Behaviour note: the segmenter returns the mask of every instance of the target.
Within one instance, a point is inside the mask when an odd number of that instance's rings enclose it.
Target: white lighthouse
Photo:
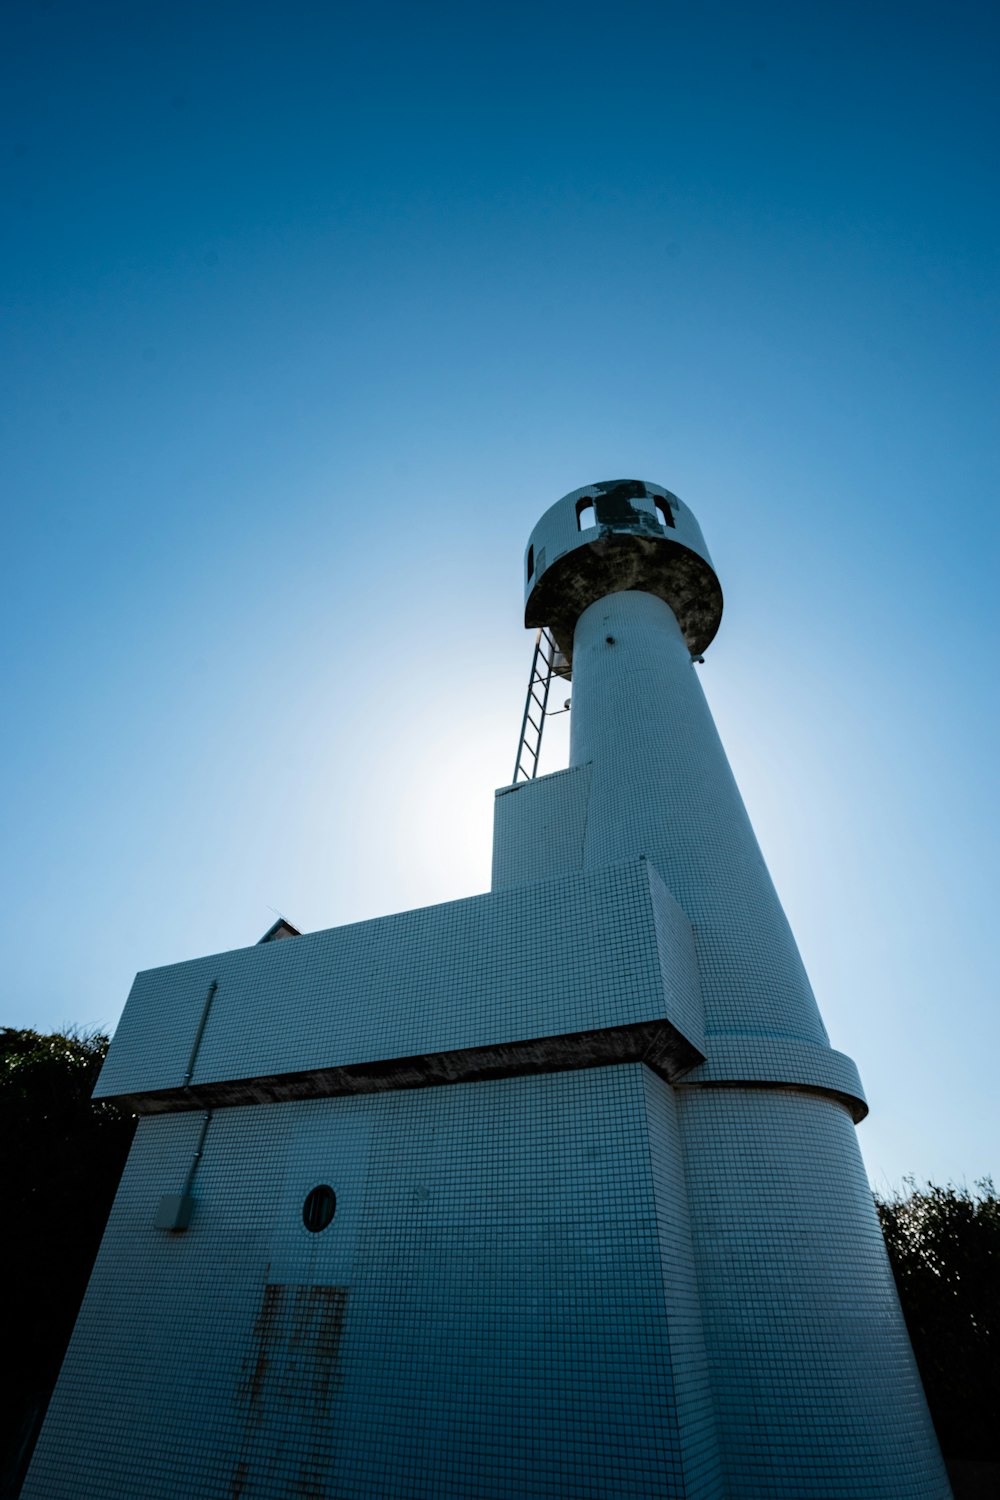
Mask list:
[[[545,643],[514,782],[496,793],[493,890],[484,896],[182,963],[138,975],[97,1091],[132,1104],[142,1119],[24,1494],[27,1500],[165,1500],[224,1497],[549,1497],[553,1500],[946,1500],[949,1489],[907,1339],[854,1132],[867,1110],[854,1064],[832,1048],[694,670],[720,624],[722,591],[690,510],[658,485],[626,480],[588,486],[561,499],[536,525],[525,557],[526,617]],[[533,776],[551,673],[573,678],[569,769]]]

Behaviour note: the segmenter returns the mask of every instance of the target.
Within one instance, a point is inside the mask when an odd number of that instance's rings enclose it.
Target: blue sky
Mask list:
[[[522,548],[538,514],[570,488],[633,474],[675,489],[698,514],[726,591],[726,617],[702,678],[835,1043],[858,1060],[873,1108],[859,1134],[873,1180],[972,1178],[997,1169],[997,888],[997,9],[989,5],[574,6],[92,5],[53,0],[12,11],[2,52],[2,496],[3,763],[0,856],[8,939],[1,1022],[42,1027],[116,1021],[135,970],[254,941],[280,911],[313,929],[486,889],[493,787],[509,780],[532,644],[520,625]],[[561,764],[558,721],[547,768]]]

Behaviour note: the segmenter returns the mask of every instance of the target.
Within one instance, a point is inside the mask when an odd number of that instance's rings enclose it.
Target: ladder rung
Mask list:
[[[557,657],[560,653],[554,637],[548,629],[543,627],[537,632],[514,775],[514,783],[521,777],[525,780],[533,779],[537,772],[545,718],[549,715],[547,705]],[[531,715],[532,706],[539,716],[538,721]],[[531,758],[531,768],[526,763],[527,757]]]

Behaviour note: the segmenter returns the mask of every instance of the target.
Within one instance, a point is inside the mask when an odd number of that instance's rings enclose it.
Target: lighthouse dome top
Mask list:
[[[722,592],[699,526],[690,509],[676,495],[657,484],[635,479],[617,479],[584,486],[567,494],[547,510],[533,529],[525,555],[525,625],[549,627],[563,652],[571,658],[573,633],[578,616],[592,603],[610,593],[633,589],[652,593],[664,600],[674,610],[693,655],[702,653],[717,633],[722,611]]]

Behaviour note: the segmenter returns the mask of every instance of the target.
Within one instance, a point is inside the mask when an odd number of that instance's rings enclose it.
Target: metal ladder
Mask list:
[[[569,665],[549,630],[542,626],[537,633],[513,778],[513,783],[534,779],[537,771],[545,718],[566,712],[570,706],[550,712],[547,708],[552,677],[570,678]]]

